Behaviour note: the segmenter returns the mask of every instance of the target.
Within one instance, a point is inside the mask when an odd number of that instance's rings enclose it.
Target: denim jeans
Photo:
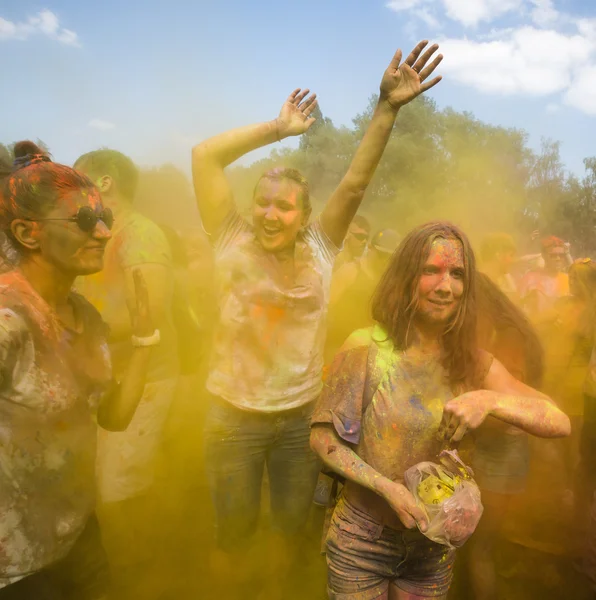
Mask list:
[[[215,509],[218,546],[224,550],[237,549],[252,536],[258,525],[263,474],[266,464],[269,479],[272,528],[287,536],[295,535],[305,525],[311,504],[320,466],[318,459],[309,447],[310,428],[309,423],[314,403],[279,413],[265,413],[244,411],[219,398],[214,398],[206,421],[205,444],[206,469]]]
[[[455,550],[431,541],[416,529],[396,530],[385,526],[360,509],[350,504],[346,498],[340,497],[334,512],[327,537],[328,595],[331,600],[372,600],[386,594],[391,582],[408,594],[424,597],[446,596],[450,586],[455,555]]]

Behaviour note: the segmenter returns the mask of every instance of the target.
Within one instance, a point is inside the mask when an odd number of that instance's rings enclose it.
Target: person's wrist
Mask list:
[[[280,117],[276,118],[274,123],[275,127],[277,141],[280,142],[291,135],[288,131],[288,126]]]
[[[384,476],[380,476],[375,483],[375,488],[379,496],[385,499],[390,496],[390,492],[391,488],[396,484]]]
[[[379,96],[378,107],[383,110],[388,110],[395,114],[398,112],[402,105],[402,104],[395,105],[391,103],[388,97],[382,94]]]
[[[494,415],[499,410],[500,406],[500,395],[488,390],[483,390],[483,401],[485,405],[485,410],[488,415]]]

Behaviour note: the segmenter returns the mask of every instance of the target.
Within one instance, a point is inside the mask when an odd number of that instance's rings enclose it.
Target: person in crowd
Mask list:
[[[17,260],[16,252],[6,236],[3,235],[0,240],[0,274],[12,270],[14,264],[11,264]],[[1,156],[0,157],[0,183],[12,172],[12,165],[8,160]]]
[[[470,571],[470,598],[477,600],[490,600],[498,598],[495,564],[495,545],[498,541],[511,497],[525,492],[530,456],[527,434],[519,428],[496,420],[489,420],[473,433],[472,465],[476,480],[481,490],[484,509],[483,518],[467,546],[467,561],[462,565]],[[476,273],[476,300],[478,319],[478,347],[490,352],[516,380],[540,390],[544,370],[542,345],[528,318],[509,298],[500,286],[484,273]]]
[[[172,320],[177,333],[178,353],[181,374],[190,378],[194,377],[201,368],[205,345],[204,332],[204,325],[199,314],[199,304],[195,297],[194,291],[188,277],[189,265],[189,259],[184,239],[172,228],[161,223],[159,227],[166,237],[171,252],[174,275],[174,285],[171,303]]]
[[[363,258],[357,262],[346,263],[334,272],[331,284],[328,327],[325,351],[325,364],[328,365],[339,348],[353,331],[373,324],[370,312],[370,304],[375,289],[387,265],[392,254],[398,246],[399,236],[394,230],[387,229],[377,232],[371,241]]]
[[[592,342],[589,363],[583,386],[583,421],[580,434],[579,463],[576,474],[575,489],[575,513],[577,529],[582,533],[578,551],[581,569],[587,576],[594,592],[596,592],[596,429],[596,314],[596,264],[590,259],[581,259],[575,262],[570,272],[570,288],[574,297],[578,296],[585,299],[584,321],[583,334],[589,334]]]
[[[515,301],[518,296],[518,292],[517,285],[511,273],[512,268],[516,260],[516,255],[517,251],[515,242],[510,234],[502,232],[497,232],[486,235],[482,241],[480,250],[480,254],[482,271],[488,275],[500,288],[509,297]]]
[[[155,558],[160,534],[157,501],[154,491],[157,459],[165,425],[179,375],[179,355],[172,311],[174,292],[174,273],[171,248],[162,230],[132,207],[140,174],[130,158],[115,150],[102,149],[84,154],[75,162],[75,169],[89,177],[100,191],[104,203],[114,214],[115,222],[111,241],[106,245],[104,270],[93,276],[81,278],[76,282],[77,289],[97,308],[110,328],[109,344],[116,378],[125,370],[135,349],[131,342],[131,326],[126,317],[134,297],[133,271],[141,272],[147,284],[153,318],[161,333],[161,343],[151,355],[145,392],[129,428],[123,432],[101,432],[98,451],[98,468],[99,490],[102,503],[99,511],[106,547],[114,572],[114,583],[125,595],[129,585],[137,585],[142,579],[139,574],[150,570],[150,564]]]
[[[106,326],[95,309],[83,297],[70,290],[76,277],[100,271],[113,222],[113,213],[103,205],[98,190],[88,178],[66,166],[54,163],[32,142],[18,142],[15,147],[15,166],[0,184],[0,224],[4,238],[17,258],[9,272],[0,275],[0,439],[0,600],[98,600],[106,597],[109,578],[106,559],[95,514],[95,464],[97,425],[115,431],[124,430],[132,418],[142,394],[152,347],[159,342],[159,333],[152,323],[147,292],[141,273],[135,271],[130,314],[132,339],[135,349],[118,381],[112,376]]]
[[[371,228],[368,220],[363,215],[356,215],[353,219],[349,227],[345,238],[343,250],[337,256],[335,261],[334,268],[336,270],[346,264],[356,263],[365,255],[370,235]]]
[[[427,539],[423,534],[428,525],[427,516],[403,483],[404,471],[422,461],[436,460],[441,449],[457,442],[486,422],[497,421],[537,436],[554,437],[569,435],[570,421],[547,397],[513,377],[499,361],[478,347],[475,300],[475,257],[465,234],[447,222],[434,222],[418,227],[406,236],[392,259],[376,291],[371,311],[378,326],[353,333],[336,357],[312,419],[311,446],[325,463],[346,479],[341,498],[335,509],[327,539],[328,589],[330,599],[410,599],[432,597],[445,598],[450,584],[455,551]]]
[[[307,518],[319,470],[318,460],[309,448],[309,420],[321,386],[326,315],[333,263],[387,143],[400,108],[439,82],[441,77],[429,78],[443,57],[432,58],[438,47],[421,41],[402,64],[402,53],[398,50],[382,78],[379,100],[371,121],[348,170],[318,219],[309,222],[311,210],[308,183],[298,171],[282,167],[265,172],[254,188],[251,226],[240,217],[223,169],[248,152],[279,140],[305,133],[314,122],[312,115],[317,103],[315,95],[308,96],[309,90],[294,90],[283,105],[278,119],[224,133],[195,146],[192,157],[194,187],[204,226],[214,245],[220,311],[207,386],[214,398],[206,426],[206,463],[215,506],[219,558],[225,563],[246,553],[246,545],[257,528],[263,472],[266,463],[270,489],[272,526],[282,540],[300,531]],[[277,553],[277,557],[289,555],[290,549]]]
[[[546,368],[544,386],[546,391],[557,398],[560,406],[572,420],[573,428],[579,439],[584,403],[583,387],[588,373],[588,367],[592,350],[596,315],[596,263],[588,258],[575,260],[569,269],[569,295],[559,298],[554,306],[555,318],[548,328],[548,334],[545,340],[546,358]],[[578,447],[573,450],[573,458],[568,462],[569,470],[573,470],[577,467]]]
[[[550,236],[542,239],[541,243],[544,268],[532,270],[525,274],[520,285],[520,294],[522,303],[526,312],[537,326],[553,321],[557,317],[553,306],[558,299],[569,294],[569,281],[567,271],[569,250],[564,241],[554,236]]]
[[[558,405],[571,421],[571,435],[565,440],[529,439],[530,465],[524,494],[510,497],[503,536],[518,547],[540,552],[544,557],[569,556],[576,552],[586,523],[575,519],[582,494],[576,491],[576,476],[580,459],[580,438],[584,407],[583,385],[588,369],[593,342],[593,321],[594,268],[590,260],[582,259],[571,265],[568,276],[569,294],[554,299],[548,309],[537,318],[527,315],[535,323],[544,351],[544,374],[541,391],[556,399]],[[562,529],[568,533],[562,538],[559,533]],[[584,519],[588,510],[585,506]],[[565,265],[564,254],[561,262]]]

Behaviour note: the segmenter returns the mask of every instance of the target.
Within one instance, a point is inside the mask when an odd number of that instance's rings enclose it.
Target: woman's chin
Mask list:
[[[88,262],[84,264],[77,265],[76,272],[77,276],[82,276],[91,275],[100,272],[104,268],[103,259],[99,261]]]
[[[258,238],[260,243],[264,250],[274,253],[279,252],[285,249],[289,245],[280,235],[270,236],[266,235],[262,235]]]

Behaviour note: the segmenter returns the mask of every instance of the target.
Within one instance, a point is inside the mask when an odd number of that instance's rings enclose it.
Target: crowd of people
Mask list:
[[[139,170],[130,158],[117,151],[104,149],[85,153],[70,167],[56,163],[31,141],[16,143],[14,165],[0,164],[0,215],[2,262],[0,281],[0,600],[82,600],[192,597],[257,599],[412,600],[419,598],[547,598],[548,581],[502,585],[507,576],[500,551],[505,542],[525,551],[569,559],[586,598],[596,595],[596,346],[596,264],[589,258],[571,259],[571,245],[552,235],[540,238],[540,251],[520,256],[515,238],[503,231],[484,236],[477,259],[467,235],[454,224],[437,220],[403,232],[398,225],[376,229],[358,211],[402,107],[440,82],[438,46],[422,42],[404,59],[399,50],[383,74],[377,106],[348,170],[318,216],[313,219],[308,183],[298,170],[281,167],[263,173],[252,193],[252,223],[241,216],[224,169],[248,152],[309,131],[318,100],[308,89],[291,92],[276,119],[222,133],[192,148],[192,180],[208,248],[201,244],[194,251],[177,232],[144,216],[136,198]],[[460,460],[481,492],[483,516],[463,548],[431,539],[432,517],[403,475],[421,463],[438,461],[446,453]],[[197,256],[210,265],[209,300],[197,292],[193,262]],[[190,535],[196,521],[214,526],[214,535]],[[530,571],[530,559],[521,551],[519,565]]]

